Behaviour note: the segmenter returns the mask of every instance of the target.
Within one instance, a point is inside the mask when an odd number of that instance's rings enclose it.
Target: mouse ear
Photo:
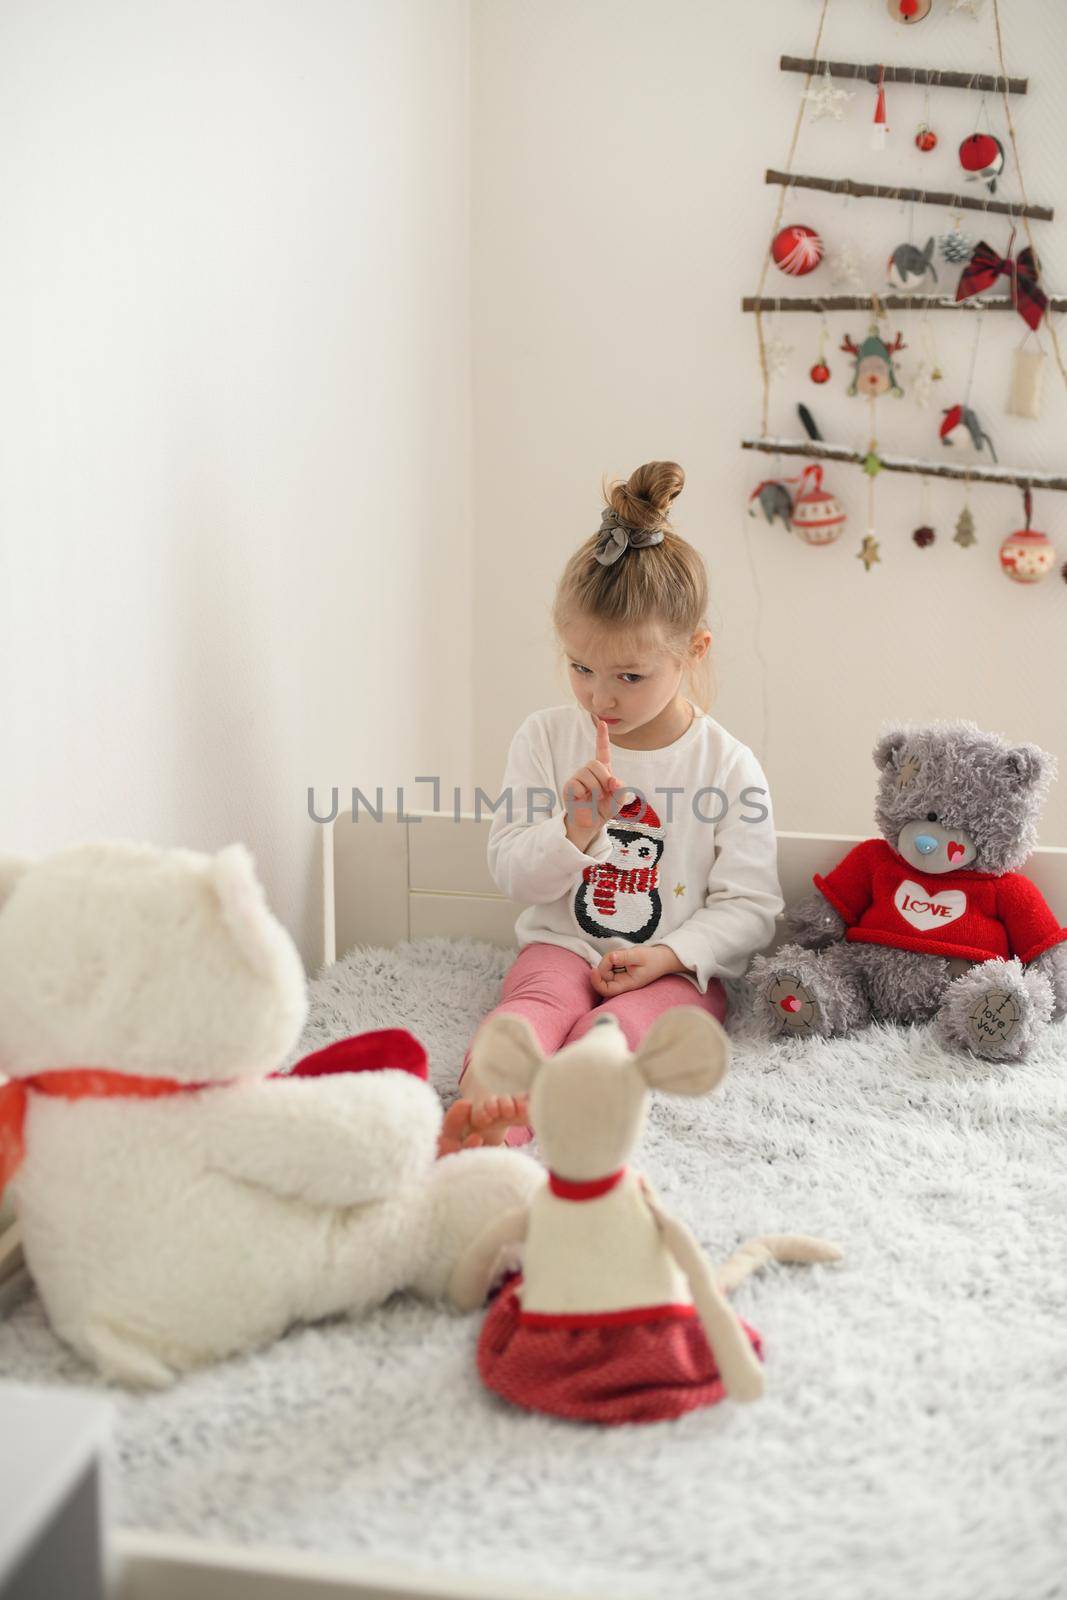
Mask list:
[[[501,1013],[487,1019],[478,1031],[472,1048],[469,1066],[480,1088],[492,1095],[527,1094],[544,1059],[533,1030],[524,1017],[515,1014]]]
[[[710,1093],[724,1077],[729,1065],[731,1047],[725,1031],[711,1015],[693,1006],[679,1005],[662,1014],[650,1030],[633,1059],[649,1087],[678,1095],[697,1096]]]

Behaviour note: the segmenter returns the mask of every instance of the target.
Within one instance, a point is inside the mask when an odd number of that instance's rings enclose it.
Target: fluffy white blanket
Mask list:
[[[190,1377],[162,1396],[115,1396],[120,1411],[114,1469],[122,1525],[392,1560],[440,1574],[520,1577],[551,1595],[745,1600],[1048,1600],[1067,1588],[1067,1029],[1061,1026],[1025,1066],[988,1066],[942,1054],[926,1030],[875,1029],[853,1040],[794,1042],[770,1051],[738,1040],[733,1073],[708,1103],[657,1101],[641,1157],[659,1192],[718,1259],[750,1233],[802,1230],[838,1241],[847,1259],[833,1269],[771,1269],[739,1290],[737,1308],[764,1334],[769,1392],[748,1409],[725,1404],[671,1424],[602,1431],[516,1412],[481,1389],[472,1360],[478,1323],[400,1299],[365,1321],[298,1330],[269,1351]],[[408,1025],[429,1047],[436,1085],[449,1097],[473,1026],[496,999],[509,953],[483,943],[429,939],[386,950],[357,950],[315,984],[308,1045],[377,1026]],[[95,1378],[57,1343],[32,1299],[0,1324],[0,1373],[23,1381],[96,1387]]]

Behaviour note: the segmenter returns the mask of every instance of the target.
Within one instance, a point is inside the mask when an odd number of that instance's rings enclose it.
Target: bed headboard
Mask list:
[[[384,813],[381,822],[363,812],[355,822],[349,812],[320,827],[324,917],[321,956],[328,965],[355,945],[391,946],[405,940],[439,935],[480,939],[513,948],[514,924],[523,907],[499,895],[487,869],[487,848],[491,818],[430,812]],[[813,873],[828,871],[861,836],[778,832],[779,876],[787,906],[809,890]],[[1061,916],[1067,908],[1067,849],[1045,848],[1033,853],[1026,870]]]

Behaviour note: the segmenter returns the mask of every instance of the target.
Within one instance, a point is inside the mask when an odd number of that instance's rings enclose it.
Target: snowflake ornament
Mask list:
[[[909,391],[916,404],[921,408],[925,409],[929,407],[933,398],[933,384],[941,375],[937,367],[925,359],[920,359],[913,367],[909,381]]]
[[[829,117],[840,122],[846,105],[854,96],[854,92],[836,88],[828,67],[821,80],[803,92],[802,98],[809,103],[813,122]]]
[[[949,11],[950,15],[960,12],[967,12],[974,20],[978,20],[984,0],[951,0]]]
[[[863,254],[852,241],[846,239],[837,248],[830,257],[828,262],[832,284],[861,289],[865,286]]]
[[[769,378],[783,377],[786,372],[795,348],[776,333],[764,339],[764,357]]]

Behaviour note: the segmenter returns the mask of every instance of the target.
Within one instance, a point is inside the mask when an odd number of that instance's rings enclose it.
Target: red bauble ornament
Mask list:
[[[935,530],[926,524],[915,529],[912,535],[913,542],[920,548],[927,548],[935,541],[936,535]]]
[[[1014,581],[1027,584],[1039,581],[1050,572],[1055,564],[1056,552],[1047,534],[1027,528],[1012,533],[1002,542],[999,553],[1002,572]]]
[[[825,362],[819,361],[811,367],[809,375],[812,382],[819,385],[826,383],[832,374]]]
[[[803,225],[791,225],[781,229],[772,242],[771,250],[772,258],[777,266],[788,275],[797,276],[806,275],[818,266],[825,251],[821,238],[815,230]]]
[[[987,183],[991,193],[995,192],[998,178],[1002,172],[1005,162],[1004,148],[998,139],[990,134],[981,134],[976,132],[964,139],[959,148],[959,158],[961,166],[968,175],[968,181],[981,180]]]
[[[937,145],[938,141],[936,133],[926,124],[922,124],[918,129],[915,138],[915,144],[920,151],[931,152]]]
[[[809,544],[819,546],[835,541],[843,531],[846,515],[836,498],[822,488],[822,468],[818,464],[804,468],[801,487],[794,502],[793,528]]]

